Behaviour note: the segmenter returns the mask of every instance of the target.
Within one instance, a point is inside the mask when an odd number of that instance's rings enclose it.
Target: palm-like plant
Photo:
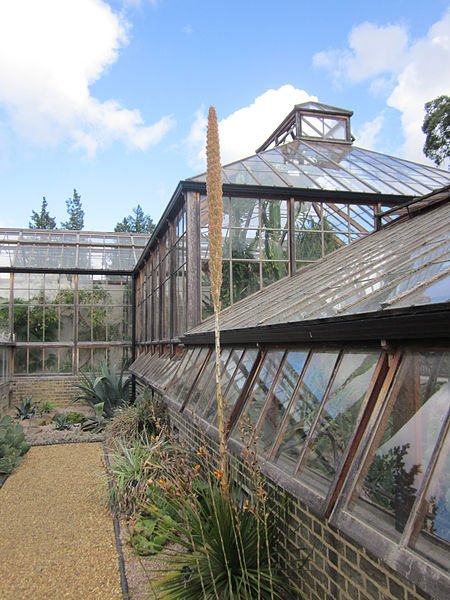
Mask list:
[[[112,417],[116,408],[128,404],[129,400],[129,386],[130,378],[124,376],[123,369],[117,375],[116,366],[108,367],[106,363],[102,363],[101,368],[100,376],[93,372],[87,373],[83,373],[80,377],[80,383],[75,385],[82,391],[72,402],[81,401],[85,403],[95,410],[96,405],[103,403],[103,416],[108,419]]]

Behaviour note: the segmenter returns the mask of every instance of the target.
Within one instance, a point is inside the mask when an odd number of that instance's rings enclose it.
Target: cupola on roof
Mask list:
[[[329,142],[352,143],[354,139],[351,134],[350,119],[354,112],[312,101],[296,105],[293,109],[271,135],[255,152],[260,152],[280,145],[286,142],[300,139],[313,140],[321,140]]]

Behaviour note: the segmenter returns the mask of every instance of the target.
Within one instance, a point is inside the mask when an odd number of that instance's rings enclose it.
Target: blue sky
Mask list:
[[[442,94],[450,94],[450,3],[446,0],[394,0],[330,2],[243,0],[41,0],[1,0],[0,11],[0,225],[4,227],[27,227],[33,209],[38,210],[45,195],[50,213],[59,221],[66,219],[65,201],[75,187],[81,196],[87,230],[110,230],[139,203],[156,223],[180,180],[204,171],[205,116],[211,103],[217,109],[223,163],[252,154],[295,104],[314,96],[321,102],[353,110],[352,127],[358,145],[426,163],[422,150],[423,102]]]

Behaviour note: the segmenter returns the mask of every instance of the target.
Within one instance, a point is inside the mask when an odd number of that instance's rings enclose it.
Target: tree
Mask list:
[[[426,156],[431,159],[439,166],[446,158],[450,157],[450,97],[443,95],[425,104],[426,115],[423,123],[422,130],[427,135],[423,151]]]
[[[62,228],[68,230],[82,230],[84,226],[84,211],[82,210],[80,196],[74,188],[73,193],[73,198],[70,198],[66,201],[67,211],[69,218],[66,222],[62,222],[61,225]]]
[[[122,222],[117,223],[114,230],[116,232],[151,233],[154,231],[155,226],[150,216],[144,214],[143,208],[139,205],[133,209],[134,216],[130,215],[124,218]]]
[[[44,195],[42,203],[40,214],[33,210],[32,213],[31,220],[29,223],[29,228],[33,229],[52,230],[56,228],[56,220],[51,216],[47,210],[47,201]]]

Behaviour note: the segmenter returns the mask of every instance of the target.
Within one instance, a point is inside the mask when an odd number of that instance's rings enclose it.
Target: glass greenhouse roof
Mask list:
[[[434,167],[411,162],[406,160],[359,148],[347,143],[329,142],[302,139],[283,144],[221,167],[223,183],[234,184],[269,186],[330,191],[357,192],[371,194],[385,194],[405,196],[422,196],[437,188],[450,184],[450,173]],[[206,182],[206,172],[189,180]]]
[[[450,233],[448,225],[450,221],[450,190],[446,190],[447,202],[423,214],[385,228],[336,251],[293,276],[280,281],[240,303],[222,311],[220,327],[222,331],[269,326],[383,311],[390,309],[429,305],[450,301]],[[204,323],[190,331],[187,335],[213,332],[214,322],[210,317]]]
[[[5,229],[0,231],[0,269],[5,270],[17,269],[38,270],[79,270],[90,271],[94,270],[131,272],[142,252],[148,240],[148,236],[124,233],[106,233],[78,231],[56,231]]]

